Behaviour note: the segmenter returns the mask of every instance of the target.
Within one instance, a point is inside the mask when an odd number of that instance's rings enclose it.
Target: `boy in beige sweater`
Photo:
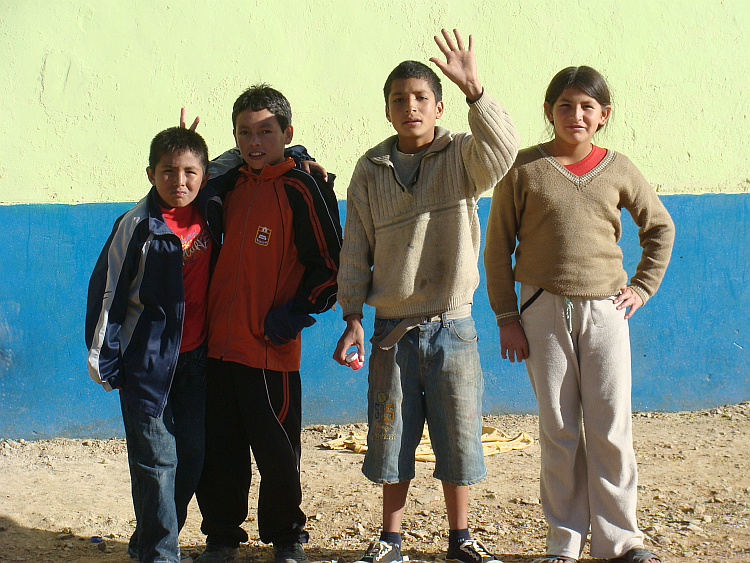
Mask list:
[[[336,348],[333,359],[344,365],[349,347],[356,346],[360,361],[364,359],[363,303],[376,309],[369,369],[368,414],[368,449],[362,471],[370,480],[383,485],[383,529],[379,540],[372,543],[360,561],[386,563],[402,561],[400,530],[409,484],[414,475],[414,454],[426,420],[436,456],[435,477],[442,481],[450,529],[448,562],[485,563],[497,560],[479,543],[468,534],[468,486],[482,480],[486,475],[481,444],[481,403],[483,384],[470,305],[479,280],[477,264],[481,230],[476,210],[478,196],[495,185],[513,163],[520,142],[508,113],[485,91],[478,79],[471,35],[467,49],[457,30],[454,37],[445,30],[435,40],[447,60],[430,59],[467,97],[471,133],[453,133],[434,124],[444,112],[440,80],[429,67],[414,61],[404,61],[392,71],[385,83],[386,116],[397,133],[369,150],[357,163],[348,191],[347,214],[338,283],[338,298],[347,326]]]

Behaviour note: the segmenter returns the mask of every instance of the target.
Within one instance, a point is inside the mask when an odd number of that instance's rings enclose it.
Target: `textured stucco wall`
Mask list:
[[[457,0],[435,3],[327,0],[303,1],[146,2],[0,0],[0,225],[0,437],[108,436],[122,433],[116,393],[106,394],[87,377],[83,328],[86,286],[94,263],[115,218],[146,192],[145,169],[149,142],[157,131],[176,124],[181,105],[203,117],[200,127],[214,155],[231,145],[231,105],[238,94],[254,81],[267,80],[287,94],[294,109],[295,138],[340,177],[336,188],[342,197],[358,156],[392,131],[383,114],[382,83],[393,66],[408,57],[424,61],[438,53],[431,36],[444,26],[475,34],[481,77],[487,88],[510,109],[525,145],[547,139],[540,103],[552,74],[569,64],[590,64],[605,73],[614,92],[615,116],[597,143],[627,154],[659,190],[679,229],[672,262],[660,291],[631,321],[635,409],[702,408],[750,399],[750,323],[746,303],[750,302],[750,62],[750,1],[741,0],[583,2],[578,0],[488,2]],[[303,408],[306,422],[344,422],[365,418],[366,374],[339,367],[331,359],[332,347],[343,326],[338,311],[326,313],[305,335]],[[536,406],[523,367],[500,360],[498,335],[483,283],[474,296],[485,382],[486,412],[531,412]],[[446,127],[466,129],[466,105],[455,86],[445,84]],[[623,244],[627,271],[633,272],[640,253],[632,220],[625,216]],[[490,201],[480,201],[480,219],[485,225]]]
[[[598,142],[629,155],[661,193],[743,192],[750,191],[750,4],[745,0],[698,0],[694,2],[637,0],[596,3],[580,0],[522,0],[503,2],[456,0],[426,4],[407,0],[362,2],[349,0],[191,2],[34,0],[23,2],[3,0],[0,21],[0,104],[0,203],[63,203],[134,201],[144,193],[147,148],[153,133],[175,123],[181,104],[204,117],[200,127],[214,155],[231,145],[230,107],[239,92],[254,81],[266,80],[288,94],[295,114],[296,140],[304,143],[330,169],[341,174],[338,189],[342,197],[357,156],[391,131],[383,116],[382,83],[390,68],[407,57],[424,60],[438,53],[431,36],[444,26],[475,34],[481,76],[487,88],[511,110],[525,145],[537,142],[546,135],[541,113],[542,94],[553,73],[570,64],[590,64],[606,74],[614,91],[615,111],[611,127]],[[456,87],[447,85],[445,124],[454,129],[465,129],[465,108]]]

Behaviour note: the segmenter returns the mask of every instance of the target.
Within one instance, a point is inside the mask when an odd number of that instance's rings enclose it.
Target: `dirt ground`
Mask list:
[[[640,471],[639,523],[647,535],[647,544],[661,554],[663,561],[750,562],[750,402],[698,412],[634,414],[634,432]],[[0,441],[0,561],[107,563],[125,563],[127,540],[134,526],[124,440],[72,440],[26,441],[7,439]],[[355,560],[378,531],[380,518],[380,489],[361,476],[361,454],[324,450],[318,446],[329,438],[363,429],[364,425],[310,427],[304,431],[302,473],[304,503],[311,539],[306,549],[313,561],[349,562]],[[545,528],[538,496],[539,447],[535,444],[527,449],[487,457],[488,479],[471,488],[471,527],[474,534],[506,562],[529,562],[543,553]],[[412,561],[442,561],[447,540],[447,526],[439,483],[431,477],[432,463],[418,463],[418,474],[412,486],[404,524],[404,551]],[[536,416],[487,417],[486,423],[512,435],[521,432],[538,436]],[[198,554],[206,541],[199,530],[200,516],[194,501],[180,540],[184,551]],[[242,546],[238,563],[272,561],[272,550],[255,540]],[[245,525],[251,538],[258,538],[253,509]],[[251,506],[255,507],[257,486],[252,487]],[[103,536],[103,543],[92,543],[91,536]]]

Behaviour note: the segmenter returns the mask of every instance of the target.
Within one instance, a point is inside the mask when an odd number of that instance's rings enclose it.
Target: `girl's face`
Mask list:
[[[567,144],[577,146],[591,143],[593,137],[597,130],[607,122],[611,112],[611,106],[601,106],[598,101],[579,89],[574,87],[565,89],[551,107],[546,101],[544,107],[546,116],[550,120],[554,127],[556,141],[561,141]]]

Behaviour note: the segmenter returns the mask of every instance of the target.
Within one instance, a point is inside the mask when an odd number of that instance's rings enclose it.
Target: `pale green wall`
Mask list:
[[[548,81],[557,70],[571,64],[590,64],[607,75],[615,97],[614,121],[599,143],[629,155],[661,193],[750,192],[750,1],[730,0],[592,2],[588,0],[422,2],[411,0],[368,0],[157,2],[142,0],[0,0],[0,203],[63,203],[137,200],[145,192],[147,148],[153,133],[176,123],[181,104],[204,118],[200,127],[214,155],[231,145],[231,104],[243,88],[258,80],[268,81],[288,95],[295,113],[296,141],[303,143],[331,170],[340,174],[337,192],[343,194],[357,156],[391,131],[383,115],[382,84],[391,67],[407,57],[423,60],[438,54],[431,36],[445,25],[475,35],[481,77],[488,90],[505,104],[514,118],[525,146],[545,137],[540,104]],[[465,106],[455,86],[445,84],[447,111],[443,124],[453,129],[466,129]]]

